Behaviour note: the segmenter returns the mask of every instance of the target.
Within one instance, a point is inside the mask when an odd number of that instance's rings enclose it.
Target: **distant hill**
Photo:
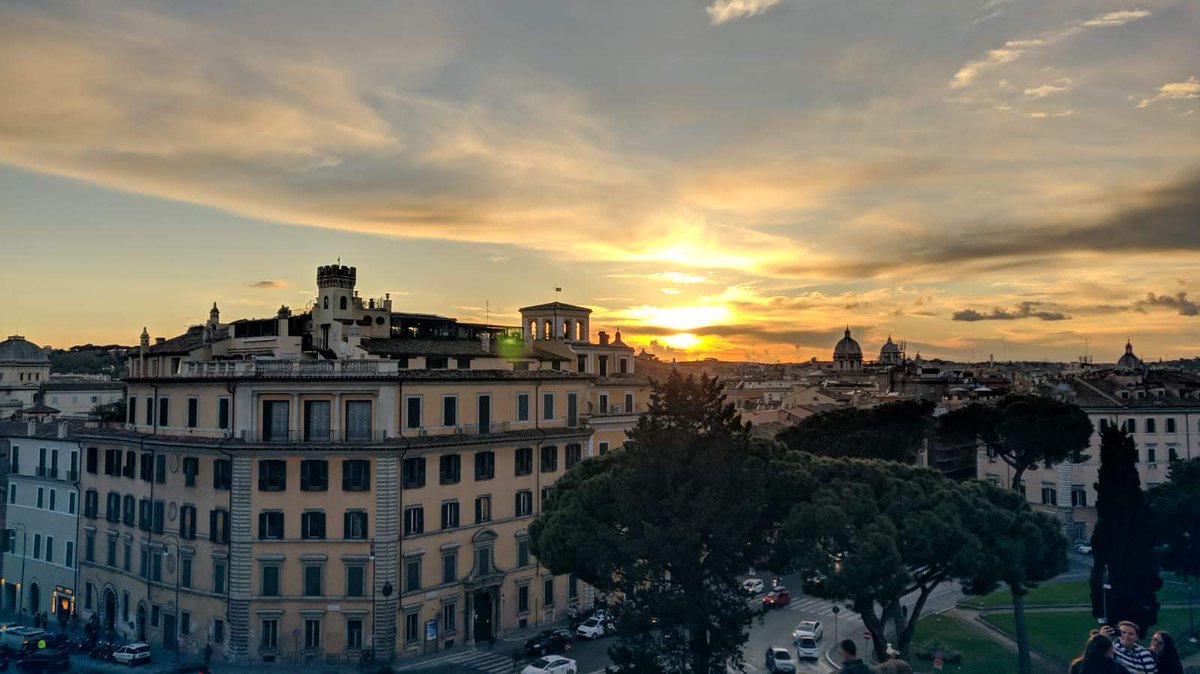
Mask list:
[[[117,345],[108,345],[100,346],[87,344],[63,349],[53,349],[48,353],[52,374],[95,374],[112,376],[114,379],[124,377],[126,357],[134,348]]]

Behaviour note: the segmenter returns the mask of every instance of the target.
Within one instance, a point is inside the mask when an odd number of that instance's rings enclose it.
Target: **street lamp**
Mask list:
[[[835,604],[831,609],[833,614],[834,620],[835,639],[834,640],[835,645],[839,643],[838,634],[838,615],[840,612],[840,607]]]
[[[10,524],[11,529],[20,528],[22,532],[22,556],[21,579],[17,586],[19,592],[18,599],[18,624],[23,624],[23,617],[25,609],[23,601],[23,596],[25,581],[25,565],[27,557],[27,542],[28,532],[25,526],[19,522]]]
[[[1103,566],[1102,589],[1102,604],[1103,614],[1102,623],[1108,623],[1107,602],[1107,593],[1112,587],[1109,581],[1109,568],[1107,564]]]

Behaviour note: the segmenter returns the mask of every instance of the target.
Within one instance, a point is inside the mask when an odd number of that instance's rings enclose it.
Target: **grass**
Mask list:
[[[1043,584],[1036,588],[1030,590],[1026,597],[1026,606],[1033,609],[1038,606],[1052,605],[1090,604],[1090,592],[1087,578],[1061,582]],[[975,609],[1012,607],[1012,593],[1007,589],[1001,589],[981,597],[968,597],[959,602],[962,606]],[[1159,603],[1188,602],[1187,588],[1181,579],[1171,574],[1163,574],[1164,586],[1158,593]],[[1193,580],[1194,596],[1200,604],[1200,584]]]
[[[934,614],[920,619],[916,627],[913,644],[914,650],[922,644],[936,639],[948,648],[963,653],[963,661],[959,664],[946,663],[941,671],[945,674],[1006,674],[1016,669],[1016,653],[1005,646],[989,638],[986,634],[954,617]],[[914,657],[913,663],[919,671],[932,671],[932,662],[919,660]],[[1050,674],[1037,671],[1035,664],[1035,673],[1040,674]]]
[[[1026,611],[1027,630],[1031,647],[1043,654],[1065,665],[1078,654],[1087,638],[1088,631],[1097,626],[1089,610],[1074,611]],[[1152,629],[1163,629],[1180,638],[1187,634],[1189,623],[1187,608],[1160,609],[1158,624]],[[1011,636],[1014,632],[1012,613],[994,613],[984,616],[985,620]],[[1185,657],[1198,651],[1197,646],[1182,639],[1177,639],[1181,654]]]

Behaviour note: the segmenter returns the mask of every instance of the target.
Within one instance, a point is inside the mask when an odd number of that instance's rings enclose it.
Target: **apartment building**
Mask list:
[[[7,535],[4,544],[3,567],[0,577],[0,608],[30,616],[44,612],[51,619],[61,616],[66,620],[75,612],[78,593],[77,562],[77,532],[79,513],[80,450],[76,435],[82,427],[82,423],[61,421],[41,424],[32,422],[0,422],[0,443],[3,447],[7,469],[4,525]]]
[[[552,576],[530,553],[527,530],[559,477],[586,457],[621,444],[636,415],[610,422],[599,448],[592,422],[601,361],[626,378],[617,389],[630,410],[644,405],[645,390],[633,381],[633,350],[623,344],[591,344],[588,309],[559,303],[522,309],[522,327],[467,324],[440,316],[391,312],[391,298],[363,300],[354,292],[356,269],[333,265],[318,269],[318,293],[308,313],[222,323],[215,305],[206,324],[153,344],[144,331],[140,351],[130,362],[126,429],[84,435],[84,553],[79,567],[85,590],[84,617],[97,612],[105,626],[130,636],[199,653],[207,644],[230,661],[354,662],[367,647],[383,658],[454,647],[560,618],[571,605],[588,605],[592,591],[570,576]]]

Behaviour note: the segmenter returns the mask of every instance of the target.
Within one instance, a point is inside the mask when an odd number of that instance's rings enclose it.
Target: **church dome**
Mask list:
[[[834,354],[835,360],[841,359],[852,358],[862,359],[862,351],[857,341],[851,337],[849,327],[845,331],[843,339],[838,342],[835,347]]]
[[[1125,353],[1117,362],[1117,367],[1124,369],[1135,369],[1141,366],[1141,361],[1133,352],[1131,342],[1127,340],[1127,344],[1125,346]]]
[[[881,356],[890,355],[899,355],[900,351],[899,347],[893,342],[890,336],[889,336],[886,342],[881,349]]]
[[[15,335],[0,343],[0,362],[43,365],[49,363],[49,359],[46,353],[38,346],[28,341],[23,336]]]

